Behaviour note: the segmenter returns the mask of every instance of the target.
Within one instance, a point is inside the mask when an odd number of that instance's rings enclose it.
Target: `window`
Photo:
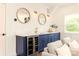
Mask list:
[[[70,33],[79,33],[79,14],[75,14],[73,15],[69,15],[65,16],[65,32]]]

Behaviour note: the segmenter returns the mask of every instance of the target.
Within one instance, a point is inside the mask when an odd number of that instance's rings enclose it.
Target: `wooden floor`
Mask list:
[[[37,56],[42,56],[42,52],[38,53],[37,52]]]
[[[41,52],[37,52],[31,55],[29,56],[42,56],[42,53]]]

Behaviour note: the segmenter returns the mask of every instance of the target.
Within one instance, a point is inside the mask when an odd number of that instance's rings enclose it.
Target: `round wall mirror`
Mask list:
[[[24,24],[28,22],[30,19],[30,12],[25,8],[19,8],[16,13],[16,16],[19,22]]]
[[[44,25],[46,22],[46,16],[42,13],[38,15],[38,20],[39,24]]]

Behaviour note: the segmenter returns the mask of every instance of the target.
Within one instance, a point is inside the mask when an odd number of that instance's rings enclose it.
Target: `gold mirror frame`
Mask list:
[[[40,25],[44,25],[46,22],[46,18],[45,14],[42,13],[38,15],[38,21]],[[43,23],[39,21],[43,21],[40,19],[41,16],[45,18],[44,19]]]
[[[23,24],[27,23],[28,22],[29,22],[31,15],[30,17],[30,12],[25,8],[19,8],[16,13],[16,16],[19,22]],[[24,19],[19,18],[19,16],[21,12],[26,12],[26,17],[22,18]],[[24,20],[24,22],[23,22],[20,20]],[[27,18],[27,14],[28,12],[28,16]],[[25,13],[24,14],[25,16]]]

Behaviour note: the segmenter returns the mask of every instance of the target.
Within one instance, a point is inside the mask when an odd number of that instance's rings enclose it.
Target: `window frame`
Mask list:
[[[64,32],[67,33],[79,33],[79,31],[77,32],[73,32],[67,31],[66,25],[67,23],[67,17],[75,16],[79,16],[79,14],[71,14],[63,16],[65,17],[64,22]]]

